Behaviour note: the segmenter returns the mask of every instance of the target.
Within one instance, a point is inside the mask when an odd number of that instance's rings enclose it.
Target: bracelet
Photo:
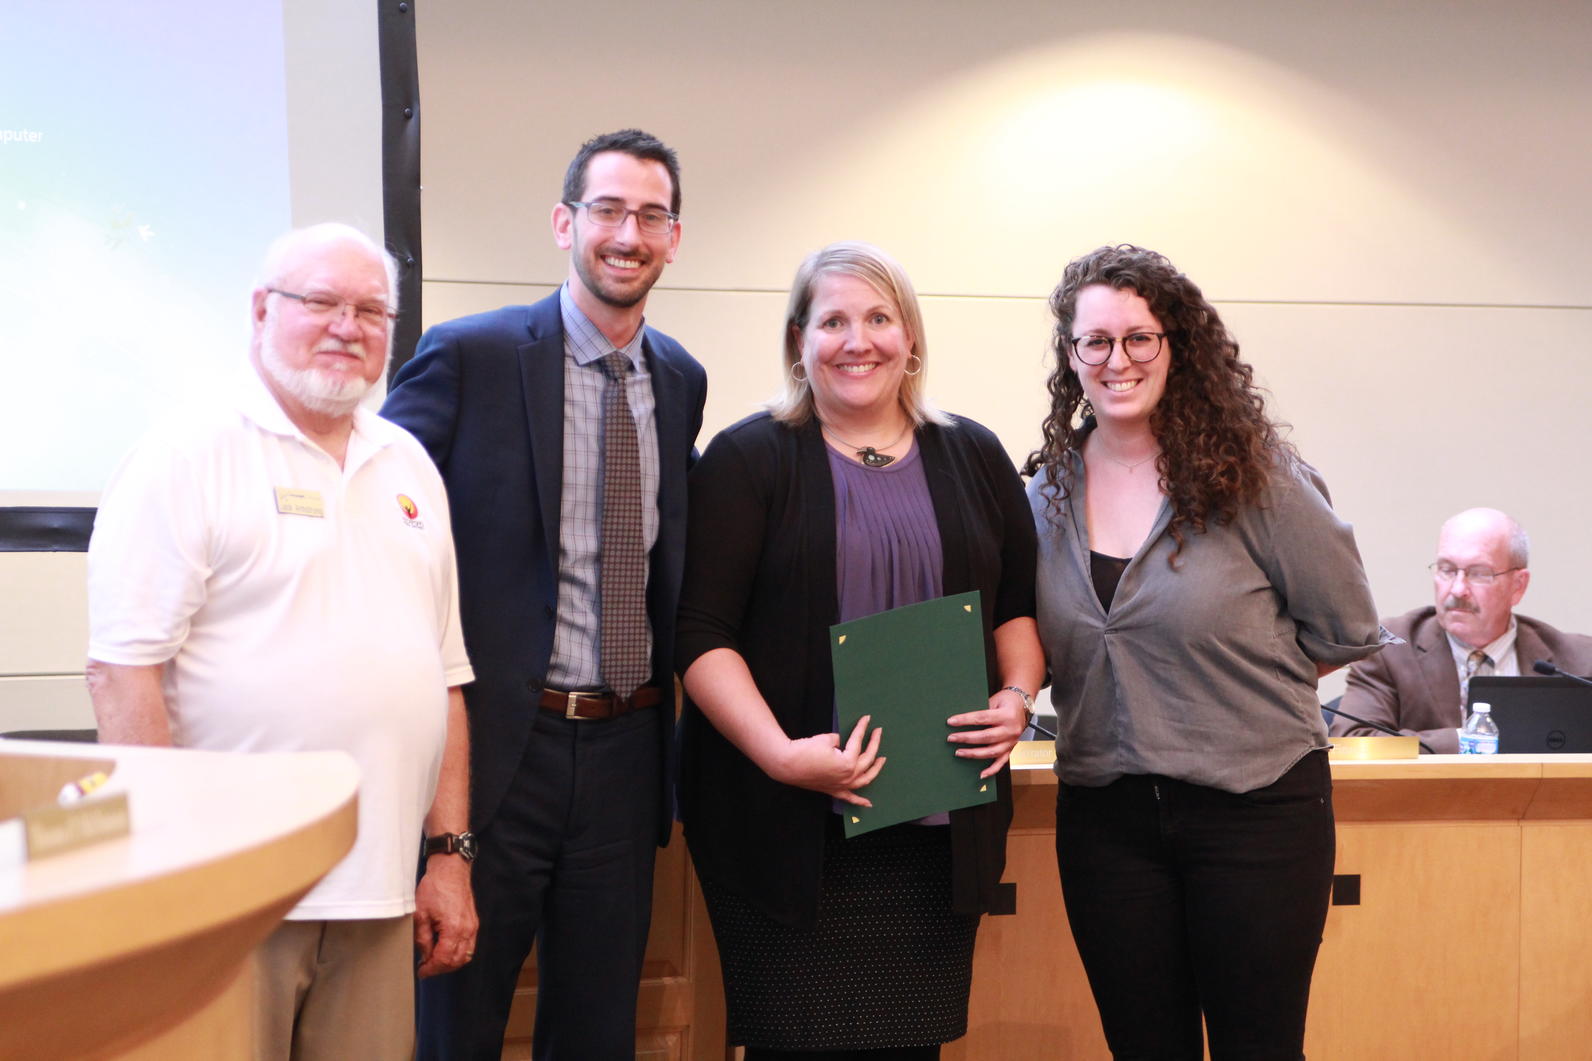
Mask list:
[[[1016,693],[1022,698],[1025,714],[1025,728],[1032,722],[1034,715],[1033,704],[1034,700],[1033,696],[1023,689],[1014,685],[1004,686],[1001,691],[1011,691]]]

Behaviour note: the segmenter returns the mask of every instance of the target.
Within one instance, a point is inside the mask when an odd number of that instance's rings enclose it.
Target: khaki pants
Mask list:
[[[410,1061],[414,1053],[414,972],[412,916],[405,915],[391,919],[285,921],[256,949],[255,1032],[255,1061]]]

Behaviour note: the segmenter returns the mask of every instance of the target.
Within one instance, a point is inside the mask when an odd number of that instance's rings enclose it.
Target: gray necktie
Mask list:
[[[640,460],[636,426],[629,405],[626,379],[632,363],[618,351],[606,355],[601,363],[608,378],[604,392],[604,439],[600,563],[600,671],[603,682],[617,695],[628,698],[647,678],[651,669],[647,658],[646,563],[642,517]]]

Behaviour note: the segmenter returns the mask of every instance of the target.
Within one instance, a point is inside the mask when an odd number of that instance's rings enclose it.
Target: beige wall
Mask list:
[[[1355,524],[1382,611],[1394,614],[1430,600],[1427,564],[1443,517],[1475,503],[1513,511],[1534,535],[1534,579],[1525,610],[1574,629],[1592,629],[1583,560],[1589,508],[1579,469],[1592,439],[1583,407],[1592,372],[1592,226],[1584,203],[1591,164],[1592,8],[1559,0],[1415,5],[1401,10],[1370,0],[1306,9],[1299,5],[1147,3],[1091,7],[1013,0],[976,5],[921,0],[555,5],[488,0],[420,7],[424,137],[426,313],[429,321],[546,294],[564,273],[546,223],[565,164],[585,136],[629,124],[648,128],[678,149],[685,169],[682,252],[649,303],[649,320],[682,340],[710,370],[707,433],[751,410],[775,385],[783,294],[801,256],[833,238],[871,239],[901,258],[924,297],[932,393],[945,407],[989,423],[1017,456],[1037,442],[1049,322],[1043,301],[1068,259],[1104,242],[1132,241],[1166,252],[1215,299],[1305,453],[1327,476],[1340,511]]]
[[[1033,447],[1042,413],[1048,318],[1043,301],[1068,259],[1103,242],[1133,241],[1166,252],[1217,301],[1305,453],[1327,476],[1340,511],[1355,523],[1382,611],[1399,612],[1429,599],[1425,570],[1442,517],[1472,503],[1512,510],[1534,535],[1534,581],[1524,609],[1571,629],[1592,630],[1583,560],[1589,511],[1582,467],[1592,436],[1583,407],[1592,371],[1592,226],[1584,200],[1592,159],[1592,6],[1564,1],[1424,3],[1398,9],[1370,0],[1314,8],[1266,3],[1069,5],[1023,0],[974,5],[946,0],[532,4],[520,0],[456,0],[419,4],[427,322],[546,294],[564,273],[546,223],[569,155],[591,133],[639,124],[678,148],[686,172],[682,252],[649,303],[649,319],[686,343],[711,373],[705,440],[773,390],[785,287],[802,255],[833,238],[871,239],[901,258],[923,294],[936,400],[997,430],[1015,456]],[[80,607],[57,605],[50,658],[81,655]],[[55,563],[46,590],[76,601],[76,576]]]

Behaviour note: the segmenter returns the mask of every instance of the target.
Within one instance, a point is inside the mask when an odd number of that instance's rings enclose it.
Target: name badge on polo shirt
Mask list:
[[[320,491],[279,487],[275,487],[275,494],[277,511],[281,514],[306,516],[316,518],[324,518],[324,505]]]

